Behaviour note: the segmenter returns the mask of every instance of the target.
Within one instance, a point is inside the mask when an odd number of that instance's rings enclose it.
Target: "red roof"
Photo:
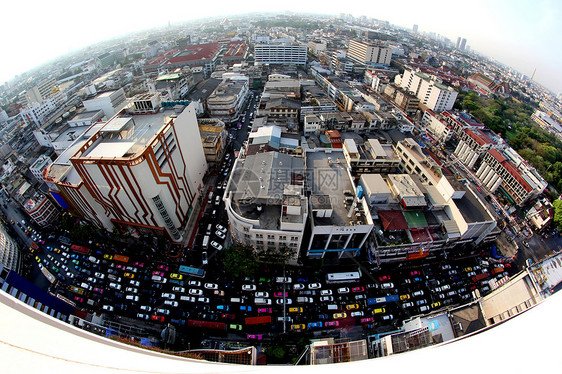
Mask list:
[[[490,149],[488,152],[501,164],[506,161],[505,157],[501,154],[495,149]]]
[[[236,58],[244,58],[248,49],[248,47],[245,42],[241,41],[230,41],[226,46],[227,49],[223,56],[223,59]]]
[[[155,57],[151,59],[144,64],[145,68],[156,67],[156,68],[161,66],[171,57],[178,53],[180,51],[177,49],[172,49],[167,51],[166,51]]]
[[[408,229],[408,225],[406,220],[401,210],[379,210],[378,213],[380,219],[382,223],[383,227],[385,231],[390,231],[403,230]]]
[[[218,43],[209,43],[205,44],[192,45],[188,46],[167,61],[164,65],[180,65],[207,60],[212,60],[218,54],[221,49],[221,45]]]
[[[482,129],[477,129],[478,132],[480,136],[484,138],[487,142],[492,144],[496,144],[495,140],[494,142],[487,134],[486,135]]]
[[[531,192],[533,189],[523,177],[518,169],[502,155],[495,149],[492,149],[488,151],[508,172],[521,184],[521,185],[527,192]]]
[[[488,142],[480,136],[469,129],[465,129],[464,132],[468,135],[481,146],[488,144],[490,142]]]

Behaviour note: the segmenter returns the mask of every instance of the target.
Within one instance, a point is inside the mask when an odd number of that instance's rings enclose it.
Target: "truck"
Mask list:
[[[484,273],[483,273],[476,275],[472,277],[472,281],[475,283],[484,279],[488,278],[490,274],[486,272]]]
[[[269,315],[265,316],[249,317],[247,317],[245,319],[245,324],[247,325],[266,324],[271,323],[271,316]]]
[[[114,255],[113,258],[113,260],[125,263],[127,263],[129,262],[129,258],[128,256],[118,255]]]
[[[492,275],[498,274],[504,272],[505,269],[502,267],[496,267],[492,269],[491,272]]]

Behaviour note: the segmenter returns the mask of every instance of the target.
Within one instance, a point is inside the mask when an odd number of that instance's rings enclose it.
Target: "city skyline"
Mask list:
[[[550,0],[542,0],[532,3],[528,0],[509,2],[504,0],[493,2],[478,0],[469,7],[451,9],[449,2],[437,0],[428,5],[406,0],[399,8],[389,4],[377,4],[376,10],[371,10],[367,1],[359,1],[353,9],[339,4],[329,7],[331,14],[349,13],[355,16],[365,16],[388,21],[392,24],[411,29],[414,24],[419,25],[419,32],[435,32],[448,38],[454,43],[459,36],[467,39],[467,44],[474,50],[509,66],[530,77],[536,68],[535,80],[555,93],[562,92],[562,78],[557,72],[556,62],[562,57],[562,50],[551,47],[560,45],[562,31],[556,20],[562,15],[562,6]],[[6,59],[0,64],[0,82],[6,82],[18,75],[42,65],[65,54],[75,52],[93,44],[132,33],[172,24],[209,17],[235,16],[253,12],[284,13],[289,9],[301,12],[319,13],[318,4],[302,4],[292,0],[278,4],[268,4],[249,1],[238,3],[218,1],[217,6],[208,7],[204,4],[190,4],[189,12],[169,12],[170,9],[183,9],[186,4],[173,1],[160,12],[147,12],[151,5],[131,7],[127,4],[117,4],[104,0],[98,2],[98,6],[85,12],[76,12],[73,3],[65,0],[57,3],[61,6],[55,9],[41,2],[32,2],[30,6],[36,10],[26,15],[24,31],[20,17],[8,17],[0,26],[3,35],[11,35],[18,29],[18,38],[5,38],[5,49],[20,58]],[[20,2],[4,5],[5,14],[21,14],[25,12]]]

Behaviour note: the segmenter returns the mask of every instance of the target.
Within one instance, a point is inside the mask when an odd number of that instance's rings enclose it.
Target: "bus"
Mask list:
[[[119,255],[115,254],[117,255],[113,255],[113,260],[125,263],[128,263],[129,261],[129,257],[127,256]]]
[[[359,268],[358,271],[348,272],[332,273],[328,273],[326,276],[326,282],[329,283],[346,283],[357,282],[359,281],[361,277],[361,272]]]
[[[266,315],[268,316],[247,317],[245,319],[245,324],[248,325],[264,324],[271,323],[272,320],[270,315]]]
[[[90,250],[89,248],[72,244],[74,245],[71,245],[70,249],[76,252],[78,252],[84,254],[89,254]]]
[[[85,290],[82,288],[75,286],[70,286],[69,289],[72,292],[79,295],[85,295]]]
[[[188,320],[188,326],[191,327],[206,328],[211,329],[222,330],[226,330],[226,324],[221,322],[199,321],[201,320]]]
[[[205,277],[205,271],[206,270],[197,268],[189,267],[184,265],[180,265],[179,268],[179,272],[186,275],[190,276],[201,277],[201,278]]]
[[[472,277],[472,281],[475,283],[479,281],[483,280],[489,277],[491,275],[487,272],[486,272],[484,273],[483,273],[476,275]]]
[[[205,249],[209,248],[208,247],[210,237],[209,235],[205,235],[203,239],[202,246]]]

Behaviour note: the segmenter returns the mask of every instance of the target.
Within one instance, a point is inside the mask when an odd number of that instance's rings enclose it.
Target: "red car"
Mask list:
[[[156,276],[160,276],[163,277],[164,275],[164,273],[159,271],[154,271],[153,270],[152,275]]]
[[[114,267],[116,267],[116,269],[125,270],[126,266],[125,268],[125,265],[118,264]]]
[[[168,271],[169,267],[168,269],[168,266],[164,265],[158,265],[157,268],[158,269],[165,271]]]
[[[76,296],[75,295],[74,300],[81,303],[85,301],[84,300],[82,297]]]
[[[252,335],[248,334],[247,337],[247,339],[249,339],[262,340],[263,336],[260,334],[256,335]]]
[[[327,327],[332,326],[336,327],[339,326],[339,321],[328,321],[330,322],[326,322],[325,325]]]
[[[135,262],[134,261],[133,266],[144,267],[144,263],[140,262]]]
[[[384,281],[388,281],[392,278],[388,275],[382,275],[384,276],[380,276],[379,279],[378,277],[379,281],[384,282]]]
[[[360,320],[362,324],[363,323],[370,323],[374,321],[374,318],[373,317],[369,317],[367,318],[363,318]]]
[[[272,308],[258,308],[257,311],[259,313],[272,313]]]
[[[151,320],[153,320],[162,322],[166,319],[163,316],[153,315],[151,316]]]
[[[412,276],[420,275],[420,272],[418,271],[411,271],[410,274]]]
[[[364,291],[364,287],[362,286],[358,286],[360,287],[355,287],[350,290],[353,292],[362,292]]]
[[[96,288],[98,287],[94,288],[93,287],[93,291],[98,293],[103,294],[103,289],[101,288]]]
[[[224,319],[235,319],[235,315],[226,313],[223,313],[221,317]]]
[[[283,292],[275,292],[274,295],[274,297],[283,297]],[[286,291],[285,293],[285,297],[288,297],[288,293]]]

